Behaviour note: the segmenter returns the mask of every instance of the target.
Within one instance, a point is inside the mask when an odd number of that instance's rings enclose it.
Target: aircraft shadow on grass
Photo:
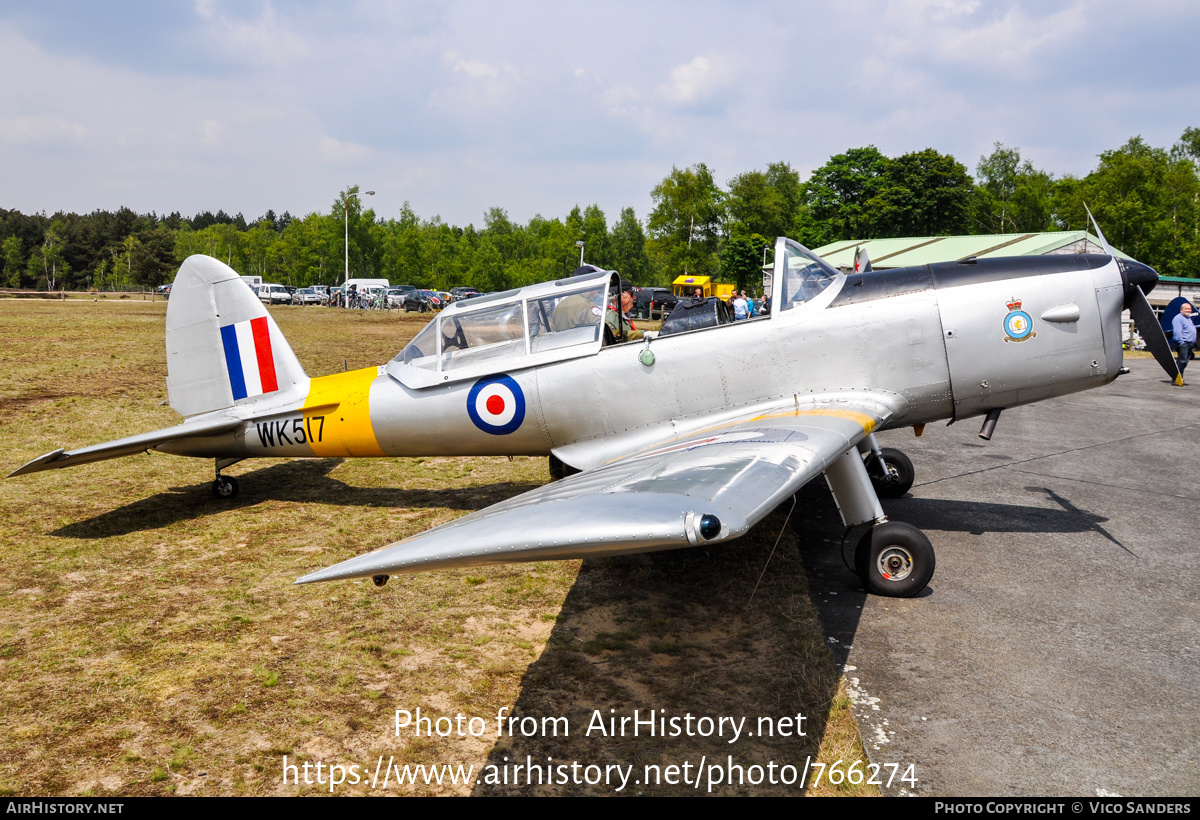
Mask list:
[[[559,613],[544,651],[525,671],[512,715],[536,720],[537,732],[495,740],[475,795],[616,794],[620,780],[592,784],[537,782],[550,766],[580,764],[580,777],[617,776],[608,766],[634,767],[623,794],[706,794],[707,775],[700,785],[667,782],[667,767],[690,763],[692,778],[701,759],[746,767],[745,783],[719,784],[713,794],[793,794],[802,791],[797,784],[750,784],[749,766],[787,763],[803,769],[805,758],[819,748],[839,685],[821,630],[811,629],[812,609],[797,544],[806,540],[786,525],[789,501],[733,545],[584,560]],[[628,722],[621,737],[621,718],[633,719],[635,709],[641,719],[680,720],[681,737],[650,736],[644,723],[635,738]],[[759,737],[759,717],[768,718],[776,726],[799,713],[805,714],[804,737]],[[734,742],[727,722],[722,736],[699,737],[701,717],[746,719],[740,739]],[[542,718],[567,717],[569,736],[543,735]],[[513,785],[513,765],[534,763],[531,785],[523,768],[520,783]],[[509,783],[487,783],[489,770],[501,777],[507,766]],[[690,713],[695,736],[687,736],[686,716]]]
[[[560,777],[549,765],[594,765],[593,779],[611,771],[605,766],[635,766],[625,793],[696,793],[695,786],[636,783],[648,773],[702,758],[741,765],[802,760],[820,747],[837,691],[838,672],[848,661],[867,597],[859,579],[843,562],[836,547],[844,530],[829,492],[817,481],[800,491],[788,528],[786,503],[736,545],[584,561],[556,621],[545,651],[526,669],[512,716],[536,719],[535,736],[496,740],[486,763],[497,778],[507,770],[510,783],[476,785],[479,795],[613,793],[615,785],[538,782],[538,775]],[[888,503],[908,519],[943,532],[1098,533],[1125,549],[1099,525],[1108,519],[1079,508],[1047,487],[1026,487],[1053,500],[1059,508],[907,497]],[[730,744],[728,738],[646,737],[613,737],[587,730],[598,714],[608,731],[610,718],[632,717],[636,708],[643,720],[650,709],[658,716],[746,716],[748,736]],[[758,738],[757,717],[777,718],[796,712],[805,703],[806,738]],[[717,793],[797,793],[798,786],[721,783]],[[570,737],[543,736],[541,718],[567,717]],[[821,634],[808,636],[797,626],[809,606],[815,610]],[[522,768],[520,784],[512,784],[514,765],[535,764],[533,775]],[[937,576],[922,595],[936,595]]]
[[[236,499],[215,501],[210,492],[210,482],[175,487],[91,518],[64,526],[52,532],[54,536],[72,538],[94,538],[124,535],[141,530],[162,528],[173,524],[252,506],[270,500],[343,506],[419,508],[440,507],[472,512],[531,489],[536,485],[523,483],[505,482],[464,488],[408,489],[397,487],[361,487],[349,485],[329,475],[345,459],[327,458],[287,461],[245,473],[244,490]]]

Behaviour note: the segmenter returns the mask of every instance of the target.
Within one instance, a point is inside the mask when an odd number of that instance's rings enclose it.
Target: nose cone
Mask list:
[[[1121,271],[1125,298],[1125,307],[1129,308],[1134,297],[1133,289],[1140,289],[1143,294],[1148,294],[1156,285],[1159,277],[1156,271],[1143,263],[1128,259],[1118,259],[1118,265]]]

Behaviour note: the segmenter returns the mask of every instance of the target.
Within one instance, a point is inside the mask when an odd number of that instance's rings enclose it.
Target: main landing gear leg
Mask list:
[[[915,472],[912,462],[902,451],[892,448],[881,448],[874,434],[869,434],[859,443],[858,448],[878,496],[888,498],[900,498],[909,491],[915,479]]]
[[[871,525],[858,541],[855,553],[855,570],[869,592],[890,597],[911,597],[920,593],[932,578],[935,567],[934,549],[928,538],[917,528],[904,522],[889,522],[881,507],[873,480],[859,452],[851,449],[825,470],[825,476],[845,526],[851,528],[866,524]]]
[[[243,459],[237,458],[217,458],[215,462],[215,479],[211,486],[212,493],[215,498],[226,500],[234,498],[239,494],[239,485],[236,479],[230,476],[222,476],[221,471]]]

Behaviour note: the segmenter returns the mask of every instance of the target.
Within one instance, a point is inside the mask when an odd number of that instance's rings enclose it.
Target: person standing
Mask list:
[[[1182,377],[1197,341],[1197,330],[1191,319],[1193,307],[1190,303],[1184,302],[1181,306],[1180,313],[1175,316],[1172,321],[1173,339],[1178,343],[1177,362],[1182,384],[1186,384]]]
[[[735,297],[732,302],[732,306],[734,311],[734,317],[735,321],[744,320],[748,318],[746,298],[742,295],[735,293]]]

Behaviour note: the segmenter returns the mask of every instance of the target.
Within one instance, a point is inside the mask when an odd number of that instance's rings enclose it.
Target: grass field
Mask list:
[[[233,503],[211,498],[212,463],[153,453],[0,482],[0,788],[4,795],[253,795],[329,793],[328,766],[347,767],[338,794],[611,794],[615,786],[507,783],[404,784],[367,783],[376,766],[454,765],[510,767],[518,762],[635,766],[636,773],[622,793],[697,793],[694,785],[634,785],[646,767],[722,762],[804,766],[806,755],[849,762],[862,756],[853,720],[809,599],[798,552],[803,541],[778,511],[733,547],[620,558],[439,572],[397,577],[381,590],[364,581],[292,586],[299,576],[525,491],[549,480],[545,458],[248,460],[231,468],[243,491]],[[5,301],[0,302],[0,427],[6,472],[53,448],[82,446],[171,425],[179,419],[166,402],[162,301]],[[271,309],[310,376],[384,362],[422,327],[419,317],[297,307]],[[634,709],[666,716],[743,717],[755,737],[608,737],[584,734],[593,715],[631,716]],[[394,728],[396,709],[426,716],[484,718],[485,733],[427,737]],[[538,721],[538,736],[497,738],[495,716],[500,709]],[[805,715],[805,737],[758,737],[756,720]],[[798,794],[798,785],[720,786],[721,794]],[[311,763],[310,784],[283,782],[285,754],[289,764]],[[541,736],[542,718],[567,717],[570,736]],[[324,785],[316,783],[318,760],[326,767]]]

